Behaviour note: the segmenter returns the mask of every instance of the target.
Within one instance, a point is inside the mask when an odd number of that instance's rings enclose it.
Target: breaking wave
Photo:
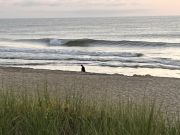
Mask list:
[[[70,46],[68,47],[75,46],[83,47],[87,46],[91,46],[96,45],[94,46],[100,45],[104,46],[107,45],[124,46],[144,47],[180,47],[180,43],[173,43],[159,42],[155,42],[137,41],[130,41],[124,40],[118,41],[104,40],[86,39],[65,39],[47,38],[44,38],[40,39],[22,39],[10,40],[13,42],[20,42],[37,43],[44,44],[48,46]]]
[[[88,64],[92,66],[118,67],[139,68],[147,68],[151,69],[154,68],[174,70],[180,70],[180,60],[176,57],[174,58],[166,57],[166,53],[162,52],[162,54],[155,54],[160,52],[153,51],[155,47],[164,49],[164,47],[180,47],[180,43],[151,42],[137,41],[124,41],[126,40],[118,41],[103,40],[85,39],[65,39],[45,38],[40,39],[0,39],[8,43],[11,42],[15,42],[15,46],[4,46],[0,47],[0,65],[4,65],[11,66],[11,65],[18,66],[22,66],[53,65],[59,65],[57,64],[64,65],[68,64],[71,65],[78,65],[79,63]],[[101,50],[87,49],[90,46],[102,46]],[[29,43],[33,45],[32,48],[24,48],[25,43]],[[43,45],[43,48],[38,48],[34,48],[34,45],[39,45],[39,44]],[[140,52],[138,47],[147,47],[144,52],[140,48]],[[77,47],[88,47],[86,48],[76,48],[78,49],[70,48],[66,47]],[[128,49],[120,48],[124,46],[129,47]],[[54,48],[59,46],[66,46],[61,48]],[[137,48],[131,51],[132,46]],[[153,49],[148,50],[148,47],[153,47]],[[178,48],[174,48],[175,51]],[[1,44],[4,45],[3,41]],[[110,49],[113,48],[112,51]]]

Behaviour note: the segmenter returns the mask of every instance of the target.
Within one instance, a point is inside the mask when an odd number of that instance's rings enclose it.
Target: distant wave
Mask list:
[[[145,54],[140,53],[130,52],[100,52],[96,51],[98,52],[88,51],[82,51],[64,50],[48,49],[25,49],[21,48],[23,49],[15,48],[0,48],[0,55],[1,57],[3,53],[9,53],[9,57],[11,55],[16,55],[18,52],[18,55],[37,55],[38,57],[38,54],[43,55],[51,56],[52,54],[54,57],[55,53],[58,57],[58,55],[63,55],[80,56],[84,55],[82,56],[107,56],[107,57],[111,56],[115,57],[113,56],[120,57],[141,57]],[[3,56],[4,58],[4,55]]]
[[[81,47],[90,46],[96,45],[95,46],[101,45],[103,46],[108,45],[123,46],[146,47],[180,47],[180,43],[173,43],[159,42],[155,42],[137,41],[130,41],[124,40],[118,41],[104,40],[86,39],[65,39],[47,38],[44,38],[40,39],[23,39],[9,40],[5,39],[8,41],[15,42],[23,42],[34,43],[38,43],[43,44],[49,46],[67,46],[72,47],[77,46]],[[5,40],[4,38],[3,40]]]
[[[143,38],[141,37],[152,38],[179,38],[180,37],[180,33],[176,32],[178,33],[166,33],[162,34],[164,33],[160,33],[154,34],[156,33],[150,34],[131,34],[125,35],[123,36],[130,37],[138,37]]]

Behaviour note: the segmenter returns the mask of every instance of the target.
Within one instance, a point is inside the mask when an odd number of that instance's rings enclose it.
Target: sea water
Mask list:
[[[115,74],[134,75],[132,74],[144,75],[149,74],[155,76],[172,77],[176,77],[180,78],[180,17],[176,16],[172,17],[130,17],[108,18],[83,18],[39,19],[0,19],[0,66],[11,67],[19,67],[41,69],[73,71],[80,71],[80,65],[83,64],[88,72],[101,73]]]

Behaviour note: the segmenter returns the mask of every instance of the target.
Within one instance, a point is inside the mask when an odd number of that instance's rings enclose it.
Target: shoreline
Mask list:
[[[6,67],[0,66],[0,70],[8,71],[12,72],[17,71],[15,72],[20,71],[27,72],[27,71],[31,72],[35,72],[39,71],[37,72],[48,73],[52,73],[67,74],[77,74],[92,75],[97,75],[112,76],[130,77],[146,77],[157,78],[178,79],[180,80],[180,78],[176,77],[168,77],[158,76],[154,76],[149,74],[143,75],[134,74],[132,75],[128,75],[115,73],[109,74],[111,73],[101,73],[87,72],[83,73],[79,70],[80,71],[68,71],[53,69],[54,70],[48,69],[31,68],[23,67]]]
[[[12,89],[20,94],[22,89],[26,88],[29,93],[37,92],[37,86],[43,88],[47,81],[48,91],[54,95],[65,96],[70,96],[74,94],[78,94],[82,95],[85,100],[100,101],[105,101],[114,103],[119,101],[126,102],[130,100],[134,102],[141,103],[143,99],[150,101],[155,100],[159,105],[163,104],[163,108],[170,113],[174,113],[179,111],[180,105],[180,79],[176,78],[159,77],[149,76],[142,76],[136,75],[132,76],[128,76],[116,74],[111,75],[107,74],[88,73],[84,73],[71,71],[66,71],[39,69],[24,68],[4,67],[0,67],[0,88],[7,89]]]

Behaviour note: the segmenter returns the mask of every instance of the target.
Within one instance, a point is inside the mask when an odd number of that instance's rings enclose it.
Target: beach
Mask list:
[[[180,7],[180,1],[146,0],[148,1],[124,0],[73,0],[12,0],[0,0],[0,107],[0,135],[112,135],[180,135]]]
[[[174,78],[167,78],[148,76],[150,75],[144,76],[136,76],[138,75],[131,76],[127,76],[115,74],[112,75],[104,74],[87,73],[64,71],[52,70],[46,70],[22,68],[0,67],[0,86],[1,90],[10,90],[19,93],[23,92],[20,90],[26,90],[27,93],[31,94],[41,87],[44,88],[46,85],[46,90],[51,94],[60,97],[77,95],[81,96],[85,100],[92,101],[96,101],[100,102],[103,101],[114,103],[121,101],[122,102],[126,102],[131,101],[139,103],[146,101],[154,101],[161,107],[170,113],[176,113],[180,107],[180,79]]]

